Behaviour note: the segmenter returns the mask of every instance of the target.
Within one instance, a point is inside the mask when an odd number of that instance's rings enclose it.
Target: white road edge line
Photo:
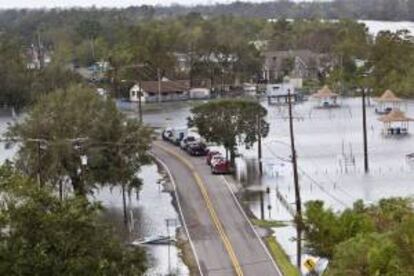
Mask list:
[[[179,214],[183,223],[184,228],[187,236],[189,239],[190,246],[193,252],[194,256],[196,260],[197,267],[201,276],[205,276],[204,275],[199,262],[199,258],[195,249],[195,247],[190,234],[183,214],[179,196],[177,191],[177,187],[175,181],[175,180],[170,170],[166,164],[159,158],[152,153],[148,153],[156,160],[160,163],[167,173],[170,180],[173,186],[174,192],[177,202]]]
[[[283,275],[266,245],[265,245],[263,241],[251,222],[240,203],[236,196],[232,190],[229,183],[225,177],[221,175],[221,177],[226,185],[233,198],[236,203],[236,204],[253,231],[258,239],[261,245],[270,259],[273,265],[281,276],[283,276]]]

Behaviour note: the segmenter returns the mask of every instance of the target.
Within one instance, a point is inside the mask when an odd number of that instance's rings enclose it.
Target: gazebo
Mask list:
[[[395,108],[386,115],[382,116],[378,120],[384,123],[383,134],[384,134],[388,136],[393,136],[406,135],[408,134],[409,122],[414,121],[414,119],[407,117],[404,112],[397,108]]]
[[[386,90],[381,97],[375,99],[375,100],[378,104],[379,105],[375,108],[375,112],[378,114],[388,114],[395,108],[399,109],[402,101],[402,99],[398,98],[394,93],[394,92],[390,90]]]
[[[339,105],[337,102],[338,94],[332,92],[330,88],[326,85],[316,93],[310,96],[313,98],[318,100],[318,108],[332,108],[339,107]]]

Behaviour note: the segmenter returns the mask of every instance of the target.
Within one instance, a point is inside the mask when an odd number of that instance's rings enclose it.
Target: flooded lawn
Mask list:
[[[180,226],[179,217],[172,204],[172,198],[170,194],[164,191],[164,187],[160,181],[162,177],[156,165],[144,166],[139,176],[145,181],[139,194],[132,193],[127,202],[128,206],[128,220],[132,222],[128,228],[124,226],[123,215],[122,194],[120,189],[104,189],[95,195],[95,199],[102,202],[106,209],[106,219],[117,226],[118,232],[123,234],[123,238],[131,242],[138,239],[142,239],[157,236],[168,236],[168,233],[175,238],[176,228]],[[175,275],[189,275],[189,271],[181,259],[181,253],[177,247],[173,245],[147,245],[146,248],[150,258],[150,268],[147,275],[165,275],[172,273]],[[167,218],[171,221],[167,230]]]
[[[358,199],[364,200],[367,204],[375,202],[382,198],[400,196],[406,197],[414,195],[414,187],[412,183],[414,172],[411,165],[406,162],[406,154],[414,152],[413,135],[397,138],[387,138],[382,135],[382,123],[378,121],[379,116],[375,114],[374,107],[369,107],[367,112],[370,171],[369,175],[364,173],[363,167],[362,121],[361,98],[343,99],[341,108],[328,110],[314,109],[314,102],[307,102],[294,107],[295,129],[302,202],[313,200],[323,200],[326,205],[338,211],[351,206]],[[286,210],[295,208],[295,201],[291,165],[288,161],[290,156],[288,124],[286,107],[268,107],[271,126],[271,132],[264,142],[263,158],[264,166],[264,176],[260,183],[248,183],[247,185],[260,185],[262,190],[269,187],[271,193],[264,196],[265,218],[277,220],[289,220],[293,216]],[[290,256],[296,256],[296,246],[292,240],[296,235],[296,230],[292,227],[275,229],[277,238]],[[254,198],[248,203],[253,213],[260,217],[261,211],[259,197]],[[414,102],[408,102],[403,108],[409,116],[414,116]],[[256,148],[248,151],[243,150],[243,154],[249,158],[256,158]],[[287,208],[278,200],[278,196],[291,206]],[[347,156],[350,162],[345,162],[341,156]]]

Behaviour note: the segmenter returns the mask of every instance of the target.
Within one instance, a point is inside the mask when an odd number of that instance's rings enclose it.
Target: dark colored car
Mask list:
[[[186,150],[187,150],[188,145],[191,143],[193,143],[197,141],[195,137],[193,136],[188,136],[182,140],[180,144],[181,149]]]
[[[189,143],[187,146],[186,150],[190,155],[195,156],[204,156],[208,153],[207,152],[205,144],[199,142],[195,142],[193,143]]]
[[[162,139],[165,141],[171,141],[171,140],[173,136],[173,135],[172,131],[168,130],[164,130],[162,133]]]

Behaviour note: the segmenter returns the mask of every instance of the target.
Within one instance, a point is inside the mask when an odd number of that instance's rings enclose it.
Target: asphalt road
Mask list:
[[[191,157],[179,149],[165,142],[157,141],[153,144],[152,153],[164,162],[171,172],[175,182],[184,220],[187,226],[203,275],[257,275],[262,276],[281,275],[263,243],[253,229],[238,204],[234,196],[225,182],[223,177],[210,174],[210,169],[205,163],[205,159]]]

